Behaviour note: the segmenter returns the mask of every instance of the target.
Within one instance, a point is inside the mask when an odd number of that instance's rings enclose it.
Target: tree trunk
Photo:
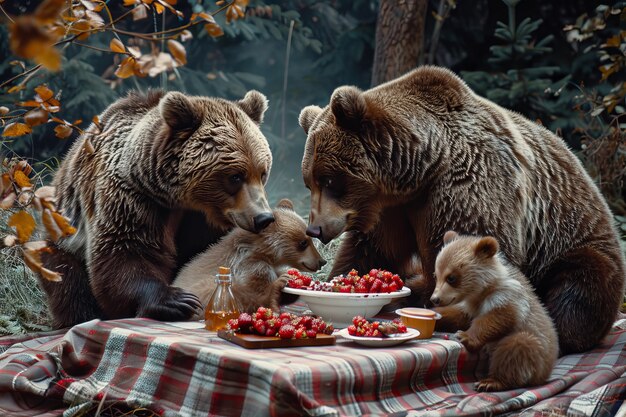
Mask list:
[[[409,71],[417,66],[419,57],[423,47],[423,39],[425,18],[428,4],[427,0],[381,0],[376,29],[374,63],[372,77],[372,87],[395,78]]]

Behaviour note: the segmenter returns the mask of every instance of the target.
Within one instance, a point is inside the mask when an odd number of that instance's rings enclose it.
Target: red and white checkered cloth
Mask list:
[[[625,412],[626,386],[626,318],[620,318],[599,348],[586,353],[566,356],[559,360],[548,383],[540,387],[493,393],[476,393],[471,386],[487,370],[484,358],[469,354],[458,342],[438,337],[428,340],[415,340],[391,348],[365,348],[339,338],[335,346],[248,350],[221,339],[203,329],[189,329],[177,324],[141,319],[90,322],[74,327],[66,333],[54,332],[30,339],[0,338],[0,416],[32,416],[75,415],[105,399],[104,403],[118,402],[133,407],[145,407],[165,416],[252,415],[288,416],[293,415],[338,416],[368,415],[421,416],[478,416],[508,413],[527,416],[573,415],[578,416],[610,416]]]

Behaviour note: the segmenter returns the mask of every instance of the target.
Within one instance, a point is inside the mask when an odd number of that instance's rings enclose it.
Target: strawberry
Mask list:
[[[377,277],[379,271],[377,270],[379,269],[371,269],[369,272],[369,274],[370,276]]]
[[[261,335],[265,335],[266,331],[266,328],[264,320],[258,319],[253,324],[254,329],[257,333]]]
[[[390,292],[389,289],[389,284],[385,283],[384,282],[381,286],[380,291],[378,291],[382,293],[386,293]]]
[[[387,282],[392,279],[393,274],[389,271],[384,271],[382,274],[382,278]]]
[[[394,292],[398,291],[398,286],[396,282],[393,282],[389,284],[389,292]]]
[[[304,286],[305,286],[304,282],[301,278],[297,278],[290,281],[293,281],[293,284],[294,288],[300,288]]]
[[[287,271],[287,274],[292,276],[296,276],[300,275],[299,271],[297,269],[293,268],[292,268]]]
[[[295,331],[294,336],[294,338],[298,339],[302,339],[307,337],[306,334],[306,330],[303,328],[299,328]]]
[[[349,273],[350,276],[358,276],[358,271],[354,269],[352,269]]]
[[[282,312],[279,316],[279,318],[281,321],[285,319],[290,320],[292,319],[292,317],[291,313],[286,312]]]
[[[354,288],[354,292],[357,293],[368,293],[368,290],[367,285],[362,284],[358,283]]]
[[[342,285],[341,287],[340,285],[339,292],[342,293],[351,293],[353,288],[351,285]]]
[[[253,324],[253,320],[250,314],[246,313],[242,313],[239,315],[238,322],[239,328],[247,328]]]
[[[308,329],[307,331],[306,329],[306,334],[307,338],[316,338],[317,334],[317,331],[313,329]]]
[[[352,325],[348,326],[348,333],[353,336],[356,335],[357,331],[357,327],[355,325]]]
[[[259,319],[265,319],[266,315],[268,309],[266,307],[260,306],[257,310],[255,314],[254,318],[258,320]]]
[[[373,293],[379,293],[383,283],[380,279],[376,278],[372,284],[370,288],[370,292]]]
[[[277,330],[273,328],[268,327],[266,330],[265,335],[266,336],[276,336],[277,332]]]
[[[229,319],[227,323],[227,327],[232,330],[237,330],[239,327],[239,323],[237,319]]]
[[[282,325],[278,331],[278,334],[281,339],[290,339],[294,336],[295,332],[295,328],[291,325],[287,324],[289,325]]]

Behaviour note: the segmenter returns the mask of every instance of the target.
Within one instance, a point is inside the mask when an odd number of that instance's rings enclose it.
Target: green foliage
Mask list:
[[[491,56],[488,60],[490,71],[461,72],[462,77],[476,92],[505,107],[516,110],[533,119],[540,119],[552,129],[564,127],[562,116],[571,108],[570,96],[561,96],[562,89],[571,77],[567,75],[556,80],[561,71],[558,66],[546,64],[547,58],[553,51],[551,45],[554,39],[552,34],[536,40],[536,33],[542,23],[542,19],[533,20],[527,17],[517,24],[516,19],[516,11],[517,1],[508,1],[508,24],[498,21],[494,36],[502,43],[490,47]]]

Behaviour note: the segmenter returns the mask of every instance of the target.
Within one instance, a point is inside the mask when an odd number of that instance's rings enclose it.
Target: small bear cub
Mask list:
[[[476,391],[499,391],[543,384],[550,375],[558,355],[558,339],[553,323],[524,274],[509,263],[499,251],[499,243],[492,237],[459,236],[455,231],[447,231],[444,236],[444,245],[436,259],[435,271],[437,282],[430,301],[443,312],[456,310],[471,320],[469,330],[457,332],[458,340],[470,351],[484,351],[490,359],[488,376],[475,384]]]
[[[313,243],[312,238],[306,235],[306,223],[293,209],[292,201],[283,198],[273,211],[275,221],[256,234],[240,228],[235,228],[218,242],[211,246],[204,252],[200,253],[182,268],[172,285],[196,295],[205,307],[216,287],[215,276],[219,266],[231,267],[232,277],[232,290],[245,312],[253,312],[260,306],[269,307],[278,312],[281,300],[291,300],[290,296],[283,295],[282,290],[286,285],[289,277],[286,273],[289,268],[296,268],[301,271],[314,272],[327,263],[320,255]],[[193,319],[204,318],[198,312]]]

